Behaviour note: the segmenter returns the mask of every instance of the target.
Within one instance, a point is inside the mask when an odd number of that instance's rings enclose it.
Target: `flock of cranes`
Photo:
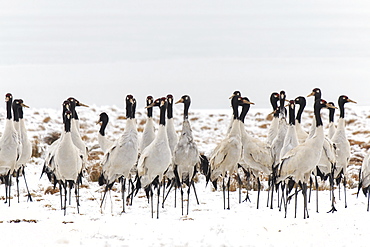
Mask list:
[[[192,188],[199,205],[194,178],[199,171],[217,189],[219,183],[222,183],[224,209],[230,209],[230,179],[236,174],[239,187],[239,204],[241,200],[241,190],[243,178],[256,180],[258,187],[257,207],[258,209],[262,177],[268,177],[269,190],[267,206],[273,208],[275,192],[278,196],[278,207],[287,213],[289,200],[295,195],[295,216],[297,212],[297,195],[300,190],[303,196],[304,218],[308,217],[308,189],[315,179],[317,210],[318,211],[318,176],[323,180],[329,180],[331,191],[331,212],[336,212],[334,186],[343,184],[346,208],[346,184],[347,168],[350,156],[350,146],[345,134],[345,104],[349,102],[356,103],[344,95],[339,96],[337,108],[333,102],[327,102],[321,98],[321,89],[315,88],[307,97],[314,96],[314,117],[309,133],[302,128],[301,117],[306,105],[306,97],[300,96],[292,100],[287,100],[285,91],[271,93],[270,100],[273,112],[273,116],[266,140],[257,139],[249,134],[244,123],[252,102],[239,91],[235,91],[230,98],[233,116],[225,137],[215,148],[208,158],[200,153],[194,140],[188,115],[191,102],[190,96],[185,95],[175,102],[172,94],[156,99],[151,96],[146,97],[146,107],[147,115],[145,127],[140,137],[135,120],[136,100],[132,95],[126,95],[126,125],[122,134],[115,141],[107,139],[105,131],[109,121],[108,115],[104,112],[99,115],[100,128],[97,135],[99,144],[104,153],[101,163],[101,172],[98,184],[105,187],[100,207],[103,207],[107,194],[116,182],[121,183],[122,203],[122,211],[125,212],[125,205],[131,205],[140,188],[144,190],[151,207],[151,214],[154,218],[154,195],[157,194],[156,217],[159,217],[161,190],[162,192],[162,208],[170,192],[179,190],[181,195],[181,208],[184,215],[184,189],[187,188],[187,200],[186,214],[189,213],[190,192]],[[45,173],[54,187],[59,185],[61,209],[66,213],[68,197],[71,204],[73,188],[76,200],[77,210],[79,210],[79,190],[87,164],[88,156],[87,148],[81,137],[78,114],[75,107],[88,106],[71,97],[64,101],[62,115],[64,128],[59,139],[52,143],[45,154],[45,161],[41,176]],[[9,93],[5,95],[6,109],[5,129],[0,139],[0,179],[5,186],[5,202],[10,205],[12,177],[16,177],[19,203],[19,175],[23,175],[26,186],[25,167],[32,155],[32,145],[28,138],[23,116],[23,108],[27,107],[21,99],[16,99]],[[360,174],[359,188],[370,198],[370,155],[364,158]],[[173,104],[184,104],[183,120],[181,134],[177,135],[173,120]],[[327,136],[324,132],[321,116],[322,109],[329,109],[329,130]],[[154,106],[159,108],[159,122],[156,133],[153,117]],[[335,128],[334,111],[339,108],[340,116]],[[27,186],[28,200],[32,200]],[[248,193],[245,200],[249,200]]]

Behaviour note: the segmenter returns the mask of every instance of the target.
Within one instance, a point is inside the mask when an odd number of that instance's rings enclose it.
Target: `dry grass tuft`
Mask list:
[[[368,130],[364,130],[360,131],[355,131],[352,133],[353,135],[364,134],[370,134],[370,131]]]
[[[53,132],[48,134],[44,137],[43,141],[49,145],[53,144],[52,143],[58,139],[59,139],[61,134],[57,132]]]
[[[52,187],[54,186],[50,186],[45,190],[44,194],[46,195],[47,194],[51,194],[52,195],[59,192],[59,189],[57,188]]]
[[[51,121],[51,117],[46,117],[43,121],[43,123],[49,123]]]
[[[127,119],[126,116],[118,116],[117,119],[120,120],[126,120]]]
[[[199,117],[194,117],[189,120],[191,121],[195,121],[199,120]]]
[[[202,125],[201,130],[210,130],[211,128],[207,126],[203,126]]]
[[[100,164],[98,163],[95,164],[87,168],[87,172],[89,175],[89,177],[88,177],[91,182],[98,182],[98,180],[102,171],[102,168]]]
[[[258,127],[262,129],[267,129],[269,125],[267,124],[263,124]]]
[[[355,123],[357,120],[358,119],[350,119],[346,121],[346,125],[350,125]]]

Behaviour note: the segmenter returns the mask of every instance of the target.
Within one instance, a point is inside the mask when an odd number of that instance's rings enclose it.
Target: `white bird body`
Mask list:
[[[296,133],[299,143],[304,143],[308,137],[308,133],[304,130],[301,124],[302,123],[299,123],[296,119],[295,126]]]
[[[122,135],[105,154],[102,161],[102,171],[107,182],[107,184],[111,184],[117,179],[122,176],[129,178],[132,167],[134,167],[137,161],[138,153],[138,136],[135,119],[127,119],[126,123],[126,127]]]
[[[63,135],[63,137],[60,141],[56,147],[55,152],[54,158],[53,158],[55,166],[55,175],[57,180],[62,182],[71,181],[77,182],[78,177],[82,170],[83,161],[82,156],[79,149],[75,146],[72,140],[72,133],[68,132]]]
[[[363,188],[368,188],[370,185],[370,153],[368,153],[364,158],[362,164],[361,169],[360,180],[362,189]]]
[[[168,139],[169,144],[171,151],[172,155],[174,151],[178,141],[178,137],[174,126],[174,119],[172,118],[168,119],[167,119],[166,123],[166,127]]]
[[[271,146],[273,141],[277,135],[279,126],[279,117],[276,117],[274,116],[271,122],[271,124],[268,132],[267,139],[267,144]]]
[[[271,173],[272,163],[273,165],[273,160],[271,154],[271,150],[268,144],[261,141],[253,137],[246,132],[243,122],[240,122],[241,139],[243,147],[243,157],[240,165],[246,168],[250,168],[259,172],[261,172],[267,175]]]
[[[114,142],[106,138],[106,136],[102,136],[99,132],[97,137],[99,145],[105,154],[114,144]]]
[[[159,175],[159,181],[162,181],[163,175],[170,165],[172,158],[171,150],[169,145],[168,140],[166,128],[164,125],[160,125],[156,137],[150,145],[146,148],[145,148],[140,156],[137,167],[138,171],[138,176],[141,177],[142,188],[149,184]]]
[[[316,131],[315,135],[311,138],[307,139],[305,143],[300,144],[288,152],[282,157],[280,166],[278,182],[286,179],[291,177],[297,184],[299,181],[304,182],[308,182],[310,175],[315,168],[318,163],[320,159],[324,140],[324,136],[323,127],[319,126]]]
[[[221,174],[224,178],[228,173],[230,174],[234,173],[237,169],[237,164],[242,158],[242,145],[240,133],[240,122],[238,119],[234,119],[231,130],[226,138],[217,146],[212,155],[210,159],[210,164],[212,172],[211,175],[211,181],[216,180]]]
[[[13,121],[10,119],[6,119],[5,124],[5,128],[3,134],[0,139],[0,175],[2,176],[8,174],[9,171],[12,172],[16,169],[16,163],[18,158],[21,151],[19,148],[19,139],[18,134],[15,128],[14,129]]]
[[[280,157],[284,157],[285,154],[289,151],[295,147],[299,145],[299,143],[296,131],[295,125],[291,125],[289,126],[288,126],[286,134],[284,139],[283,146],[281,150]]]
[[[323,144],[323,148],[321,156],[319,162],[317,166],[322,174],[325,175],[329,174],[336,163],[336,145],[327,137],[325,137]],[[313,174],[317,175],[315,170]]]
[[[329,139],[333,139],[332,138],[334,135],[336,131],[336,127],[334,123],[335,122],[330,122],[328,128],[328,135],[327,135]]]
[[[343,170],[344,175],[347,175],[347,167],[350,157],[350,144],[346,136],[345,129],[345,122],[344,118],[339,118],[338,123],[337,129],[335,133],[332,138],[332,140],[335,144],[337,148],[337,157],[336,168],[334,172],[334,177],[337,177],[339,173]]]
[[[144,128],[140,144],[140,152],[144,152],[143,151],[155,138],[155,132],[154,121],[152,117],[148,117]]]
[[[272,143],[271,148],[271,154],[273,158],[274,162],[273,166],[274,165],[275,166],[279,163],[281,158],[280,156],[281,150],[284,144],[284,140],[286,135],[288,126],[286,121],[285,117],[284,117],[279,118],[278,126],[279,124],[278,131],[278,132],[275,138]]]
[[[28,138],[27,131],[25,126],[24,119],[20,119],[19,125],[20,125],[19,129],[19,133],[20,141],[22,145],[22,153],[18,161],[16,162],[20,165],[21,165],[25,166],[26,164],[30,159],[32,155],[32,144],[30,140]]]
[[[181,135],[177,144],[175,148],[173,159],[174,163],[177,167],[177,170],[180,177],[180,182],[182,182],[185,177],[192,178],[194,172],[194,168],[200,161],[200,155],[196,144],[193,139],[192,130],[188,119],[184,119],[183,123]]]

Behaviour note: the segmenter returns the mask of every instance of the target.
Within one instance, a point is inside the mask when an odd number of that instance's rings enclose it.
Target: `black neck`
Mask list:
[[[295,125],[295,106],[293,105],[289,105],[289,124],[291,125]]]
[[[72,118],[76,120],[79,120],[78,115],[75,109],[76,108],[76,104],[75,100],[71,100],[73,101],[70,101],[70,109],[72,113]]]
[[[132,110],[132,105],[130,101],[127,101],[126,104],[126,117],[127,119],[131,118]]]
[[[188,115],[190,104],[190,102],[185,102],[184,105],[184,120],[188,119]]]
[[[153,115],[153,109],[154,108],[151,107],[147,108],[147,114],[148,118],[151,118]]]
[[[233,119],[238,119],[239,115],[238,117],[239,113],[238,115],[238,96],[233,96],[231,100],[231,104],[233,109]]]
[[[13,119],[15,122],[19,122],[19,115],[18,110],[19,106],[14,103],[16,102],[13,102],[13,107],[12,105],[13,111]]]
[[[316,127],[322,126],[323,125],[320,113],[321,109],[321,107],[320,100],[319,100],[315,102],[314,111],[314,113],[316,121]]]
[[[167,118],[169,119],[173,118],[173,104],[172,100],[171,102],[169,101],[167,105]]]
[[[301,123],[301,117],[303,112],[306,105],[306,102],[301,101],[299,104],[300,107],[299,107],[296,117],[296,121],[297,119],[298,123]]]
[[[8,119],[12,119],[12,100],[11,98],[6,102],[7,118]]]
[[[64,125],[65,129],[66,134],[67,133],[71,131],[71,119],[67,117],[65,117]]]
[[[99,132],[102,136],[105,136],[105,130],[107,126],[108,122],[106,121],[102,121],[102,122]]]
[[[161,106],[160,107],[160,119],[159,124],[165,126],[166,122],[166,111],[167,105],[165,104]]]
[[[242,110],[239,118],[244,124],[245,118],[250,108],[250,104],[245,104],[242,106]]]
[[[333,108],[329,108],[329,122],[334,122],[335,109]]]
[[[339,104],[340,114],[340,118],[344,118],[345,116],[345,111],[344,104]]]
[[[135,119],[133,118],[135,118],[136,108],[136,101],[132,104],[131,111],[131,118]]]
[[[19,119],[23,119],[23,107],[19,107],[18,111]]]

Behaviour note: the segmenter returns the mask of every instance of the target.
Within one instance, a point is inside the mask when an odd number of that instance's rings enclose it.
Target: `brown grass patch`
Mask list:
[[[263,124],[258,127],[262,129],[267,129],[268,128],[268,124]]]
[[[356,122],[358,120],[356,119],[350,119],[346,121],[346,125],[350,125]]]
[[[355,131],[352,133],[353,135],[364,134],[370,134],[370,131],[368,130],[365,130],[361,131]]]
[[[266,117],[267,122],[268,121],[272,121],[273,119],[273,114],[268,114]]]
[[[203,126],[202,125],[201,130],[210,130],[211,128],[207,126]]]
[[[45,119],[44,117],[43,123],[49,123],[51,121],[51,117],[46,117]]]
[[[50,186],[45,190],[44,194],[46,195],[47,194],[51,194],[52,195],[59,192],[59,189],[57,188],[55,188],[51,186]]]
[[[191,121],[195,121],[199,120],[199,117],[194,117],[189,120]]]
[[[127,119],[126,116],[118,116],[117,119],[120,120],[126,120]]]
[[[139,132],[143,132],[144,130],[144,128],[140,127],[138,127],[137,130]]]
[[[51,132],[53,133],[49,133],[44,137],[43,141],[49,145],[50,145],[55,141],[60,138],[60,136],[61,134],[57,132]]]

